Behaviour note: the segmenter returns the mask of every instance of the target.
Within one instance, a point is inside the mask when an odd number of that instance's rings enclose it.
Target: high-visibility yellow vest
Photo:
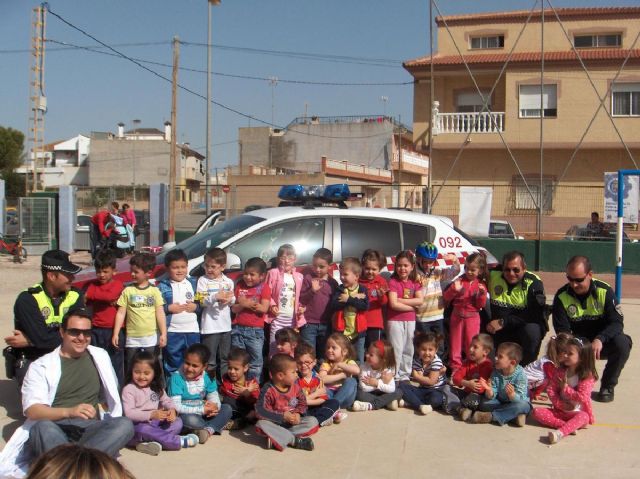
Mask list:
[[[51,301],[51,299],[44,290],[42,284],[37,284],[27,290],[34,298],[36,300],[38,308],[44,320],[46,325],[61,324],[62,318],[70,308],[74,306],[80,297],[80,293],[72,289],[67,292],[63,300],[59,305],[57,311]]]

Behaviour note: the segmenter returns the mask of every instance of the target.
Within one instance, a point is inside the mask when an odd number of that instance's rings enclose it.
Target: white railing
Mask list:
[[[438,113],[434,114],[435,118],[433,134],[457,133],[495,133],[504,131],[504,112],[485,112],[479,113],[475,112],[461,113]]]

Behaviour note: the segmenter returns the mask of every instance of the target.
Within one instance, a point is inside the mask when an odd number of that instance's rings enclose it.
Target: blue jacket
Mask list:
[[[168,309],[169,305],[173,304],[173,292],[170,278],[165,278],[157,283],[156,285],[159,289],[161,293],[165,303],[163,307],[166,317],[167,328],[169,327],[172,316]],[[199,301],[197,299],[195,302],[197,306],[196,312],[198,324],[200,324],[201,318],[202,307]],[[197,279],[192,277],[187,277],[187,279],[191,284],[195,295],[197,288]]]

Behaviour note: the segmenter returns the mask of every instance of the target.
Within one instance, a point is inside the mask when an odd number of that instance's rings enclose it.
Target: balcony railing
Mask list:
[[[455,113],[438,113],[434,114],[435,118],[433,132],[435,134],[458,133],[496,133],[504,131],[504,112],[477,112]]]

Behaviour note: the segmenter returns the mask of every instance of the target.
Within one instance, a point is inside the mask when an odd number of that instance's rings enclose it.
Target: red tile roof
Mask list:
[[[437,16],[435,20],[438,25],[442,26],[445,20],[448,25],[455,25],[481,23],[505,23],[521,21],[525,20],[531,11],[525,10],[518,11],[494,12],[454,15]],[[578,19],[584,18],[621,17],[626,18],[640,16],[640,7],[597,7],[593,8],[555,8],[561,20]],[[555,21],[555,15],[552,9],[545,9],[545,20],[550,20]],[[540,10],[535,10],[532,15],[533,22],[541,17]]]
[[[580,57],[585,61],[600,61],[623,60],[629,53],[629,49],[594,49],[579,51]],[[505,62],[509,56],[508,53],[493,53],[489,54],[471,54],[464,57],[468,64],[501,64]],[[545,52],[544,57],[545,62],[562,62],[577,61],[577,57],[571,49],[567,51],[559,51]],[[515,53],[511,56],[510,63],[540,62],[542,57],[541,52],[521,52]],[[460,65],[465,64],[459,55],[449,55],[441,56],[437,54],[433,56],[434,61],[434,65]],[[403,62],[403,66],[409,70],[424,66],[428,66],[432,63],[430,57],[427,56]],[[630,59],[640,59],[640,49],[631,50]]]

